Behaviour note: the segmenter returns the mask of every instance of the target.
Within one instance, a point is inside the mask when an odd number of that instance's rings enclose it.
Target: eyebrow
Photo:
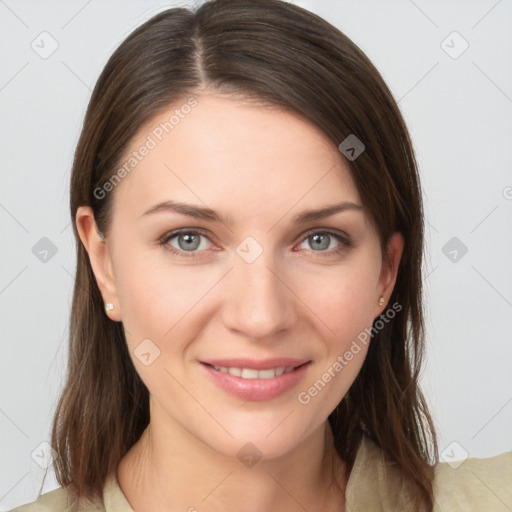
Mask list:
[[[172,212],[203,220],[219,222],[225,224],[229,223],[230,218],[224,218],[212,209],[176,201],[169,200],[157,204],[151,207],[141,215],[144,216],[164,212]],[[303,224],[314,220],[318,220],[345,211],[363,211],[363,206],[350,202],[342,202],[342,203],[331,205],[317,209],[305,210],[295,217],[293,221],[296,224]]]

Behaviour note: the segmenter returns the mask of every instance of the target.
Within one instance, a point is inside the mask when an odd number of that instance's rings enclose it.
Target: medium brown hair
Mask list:
[[[406,242],[390,303],[398,303],[403,309],[373,336],[364,364],[349,391],[329,417],[338,454],[351,469],[364,431],[369,435],[397,465],[416,491],[418,503],[431,509],[433,468],[439,457],[433,422],[418,383],[424,348],[424,323],[422,307],[423,208],[418,171],[409,134],[396,103],[381,76],[363,52],[339,30],[309,11],[278,0],[213,0],[194,10],[175,8],[159,13],[134,31],[111,56],[97,82],[87,110],[72,169],[70,207],[77,247],[77,270],[70,321],[69,356],[67,378],[54,417],[51,441],[58,456],[54,464],[57,480],[63,487],[72,484],[76,499],[101,499],[104,482],[149,424],[149,394],[129,356],[122,323],[114,322],[105,315],[102,299],[87,254],[76,232],[76,209],[84,204],[92,207],[99,231],[107,235],[111,219],[112,192],[99,199],[94,192],[112,177],[137,130],[151,118],[179,100],[208,89],[229,94],[239,94],[294,112],[320,128],[336,147],[351,133],[364,143],[366,149],[357,159],[347,162],[365,208],[378,231],[384,259],[388,238],[398,230]]]

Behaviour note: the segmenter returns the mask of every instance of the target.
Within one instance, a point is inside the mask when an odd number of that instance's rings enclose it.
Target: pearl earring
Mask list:
[[[105,311],[108,315],[108,312],[113,310],[114,308],[114,304],[112,303],[105,303]]]
[[[381,297],[379,300],[379,306],[383,307],[381,306],[383,306],[385,301],[384,297]]]

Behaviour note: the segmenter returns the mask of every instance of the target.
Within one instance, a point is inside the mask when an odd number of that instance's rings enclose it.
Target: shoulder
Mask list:
[[[17,507],[8,512],[93,512],[103,512],[104,508],[97,504],[93,504],[89,502],[82,502],[79,506],[73,505],[70,498],[70,494],[67,489],[61,487],[44,494],[38,497],[35,501]]]
[[[104,483],[102,501],[97,500],[91,501],[82,500],[78,503],[73,498],[73,492],[74,488],[72,484],[65,488],[61,487],[45,494],[39,497],[36,501],[22,505],[9,512],[114,512],[134,512],[119,486],[115,472],[111,472]]]
[[[468,458],[458,466],[454,464],[440,463],[435,466],[433,485],[434,503],[433,512],[474,512],[478,511],[507,512],[512,511],[512,451],[493,457],[479,459],[475,458]],[[355,461],[347,483],[346,492],[346,510],[353,511],[417,511],[414,502],[415,489],[410,480],[406,480],[397,464],[387,456],[385,452],[366,434],[359,445]]]
[[[11,512],[25,512],[62,511],[66,511],[68,504],[68,496],[66,491],[62,487],[46,493],[40,496],[36,501],[19,506],[12,510]]]
[[[466,512],[485,510],[500,511],[512,511],[512,452],[507,452],[496,456],[487,458],[470,458],[460,463],[440,463],[436,465],[433,486],[435,502],[434,512],[453,511],[462,510]]]

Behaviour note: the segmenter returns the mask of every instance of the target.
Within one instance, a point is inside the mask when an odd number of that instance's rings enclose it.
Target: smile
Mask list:
[[[261,361],[245,359],[232,359],[201,361],[200,367],[205,371],[209,380],[221,390],[231,396],[247,401],[261,401],[274,399],[291,391],[300,385],[312,362],[312,360],[285,358]]]
[[[224,367],[212,366],[215,370],[220,372],[229,374],[236,377],[240,377],[244,379],[269,379],[291,372],[296,368],[293,366],[281,367],[263,370],[259,370],[250,368],[228,367]]]

